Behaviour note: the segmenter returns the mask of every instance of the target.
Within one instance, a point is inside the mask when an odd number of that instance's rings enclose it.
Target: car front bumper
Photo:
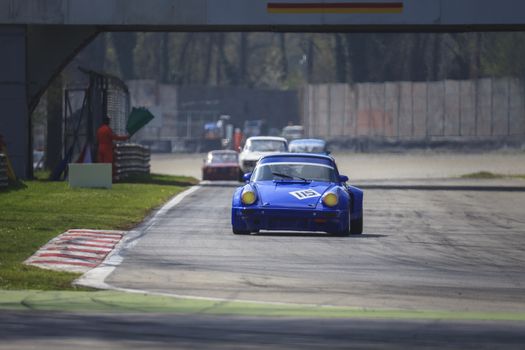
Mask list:
[[[235,230],[252,231],[265,230],[304,231],[341,232],[347,230],[349,226],[348,211],[342,210],[324,210],[273,208],[264,208],[258,207],[254,208],[244,207],[234,207],[232,210],[232,225]]]
[[[206,168],[203,168],[202,173],[202,180],[231,180],[235,181],[239,180],[240,174],[240,169],[237,167],[210,167]]]

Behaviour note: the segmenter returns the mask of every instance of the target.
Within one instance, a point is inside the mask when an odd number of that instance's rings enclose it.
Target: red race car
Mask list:
[[[238,153],[232,150],[215,150],[208,153],[202,168],[202,180],[229,180],[238,181],[240,177],[240,170],[238,160]]]

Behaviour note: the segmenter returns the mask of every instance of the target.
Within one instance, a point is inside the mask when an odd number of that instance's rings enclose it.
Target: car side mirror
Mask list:
[[[243,176],[243,180],[244,182],[248,182],[250,180],[252,173],[253,172],[247,172],[249,173],[245,173]]]
[[[349,180],[348,176],[342,175],[339,176],[339,181],[343,183],[345,183]]]

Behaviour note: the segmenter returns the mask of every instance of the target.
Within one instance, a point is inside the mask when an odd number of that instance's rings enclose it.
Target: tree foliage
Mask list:
[[[181,85],[240,86],[263,88],[295,88],[305,83],[337,83],[397,81],[430,81],[446,79],[472,79],[486,77],[516,76],[521,77],[525,75],[525,32],[498,33],[282,33],[189,32],[185,33],[110,33],[102,35],[91,47],[106,46],[102,65],[106,70],[125,79],[155,79],[165,83]],[[100,50],[88,49],[82,54],[92,56],[84,61],[100,64]]]

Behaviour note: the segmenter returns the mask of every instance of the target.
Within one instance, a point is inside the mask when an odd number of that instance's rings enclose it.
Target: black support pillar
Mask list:
[[[7,145],[8,155],[13,165],[15,173],[20,177],[31,176],[30,165],[32,161],[31,142],[31,125],[28,112],[26,61],[27,48],[26,43],[26,27],[22,25],[0,26],[0,45],[2,53],[0,57],[0,134],[2,134]]]
[[[30,115],[38,103],[40,98],[53,79],[82,48],[94,39],[101,29],[95,26],[78,26],[36,25],[6,25],[0,27],[0,46],[2,54],[0,56],[0,132],[4,137],[7,144],[8,154],[12,162],[16,175],[21,178],[32,178],[32,141]]]

